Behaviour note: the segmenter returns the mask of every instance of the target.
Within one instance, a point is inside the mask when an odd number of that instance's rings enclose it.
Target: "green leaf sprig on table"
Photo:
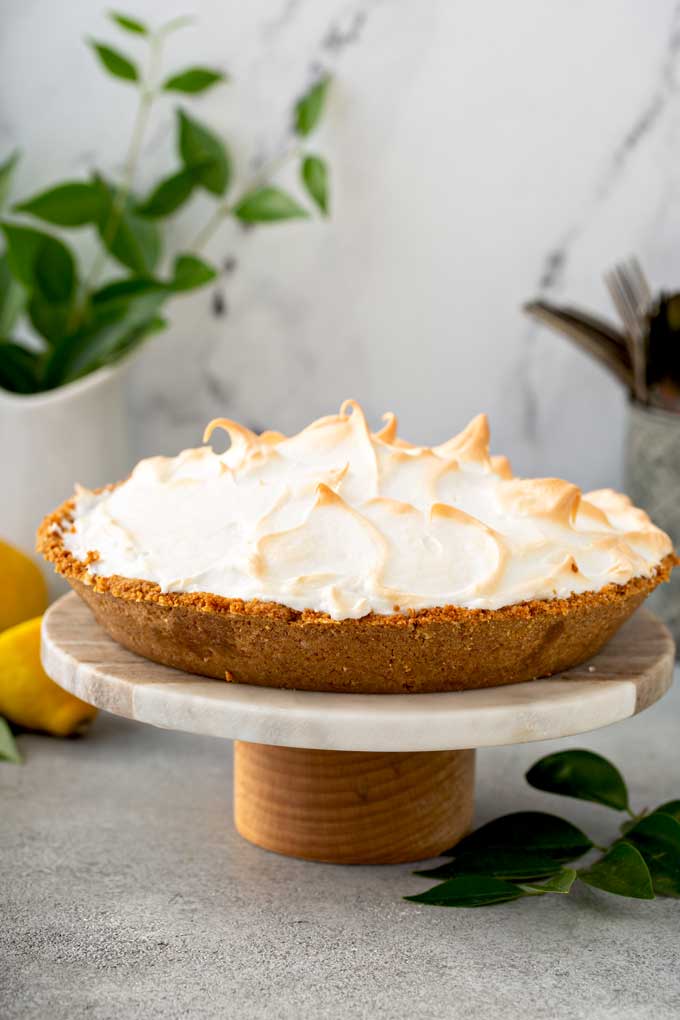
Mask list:
[[[505,815],[481,827],[442,855],[451,859],[438,867],[414,873],[441,882],[421,894],[405,897],[409,901],[446,907],[477,907],[505,903],[522,898],[550,894],[568,894],[577,881],[608,893],[639,899],[653,899],[657,896],[680,898],[680,800],[669,801],[650,811],[632,811],[627,788],[619,770],[603,757],[586,750],[571,750],[552,754],[538,761],[526,774],[526,779],[535,789],[594,802],[628,815],[609,846],[597,846],[587,835],[570,822],[549,813],[526,811]],[[588,866],[576,868],[572,863],[595,849],[601,855]]]
[[[4,761],[19,764],[22,762],[22,758],[17,748],[13,733],[8,723],[4,717],[0,716],[0,761]]]
[[[164,96],[181,95],[191,99],[229,81],[224,70],[195,65],[164,74],[160,65],[166,36],[190,22],[178,17],[156,29],[131,16],[116,12],[109,15],[114,24],[146,48],[144,65],[109,42],[89,40],[95,59],[108,74],[138,92],[137,112],[123,169],[117,180],[96,171],[88,179],[59,182],[13,205],[0,224],[4,248],[0,254],[0,387],[22,395],[59,387],[123,357],[150,335],[167,327],[162,311],[168,300],[212,282],[218,270],[201,256],[202,249],[229,217],[247,226],[310,217],[308,207],[272,180],[286,162],[297,161],[302,192],[324,217],[329,213],[329,170],[322,156],[309,150],[309,137],[321,121],[330,80],[324,75],[295,103],[292,138],[285,153],[238,191],[234,186],[233,162],[228,145],[215,130],[181,106],[175,110],[176,166],[143,195],[136,190],[136,176],[152,109]],[[213,210],[185,251],[164,253],[164,224],[200,192],[216,201]],[[92,265],[84,267],[61,231],[92,230],[98,244]],[[12,153],[0,166],[0,214],[9,195],[19,153]]]

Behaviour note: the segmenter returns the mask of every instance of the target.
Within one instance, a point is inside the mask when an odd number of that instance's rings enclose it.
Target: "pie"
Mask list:
[[[94,492],[77,486],[75,494],[41,523],[37,548],[71,584],[113,638],[142,656],[183,670],[231,682],[321,691],[388,693],[449,691],[521,682],[562,671],[593,656],[677,563],[670,538],[625,496],[605,488],[584,495],[576,485],[554,478],[514,478],[507,458],[490,455],[488,421],[480,414],[459,434],[437,447],[417,446],[398,438],[396,417],[386,414],[382,429],[371,433],[359,404],[347,400],[338,414],[322,418],[290,438],[272,431],[257,435],[236,422],[218,418],[206,428],[203,447],[141,461],[126,480]],[[208,444],[216,428],[229,433],[230,446],[223,454]]]

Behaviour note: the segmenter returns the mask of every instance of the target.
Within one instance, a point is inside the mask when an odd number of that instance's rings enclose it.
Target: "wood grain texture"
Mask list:
[[[239,741],[235,743],[234,810],[236,828],[244,838],[270,851],[305,859],[337,863],[381,864],[421,860],[437,855],[462,838],[471,829],[474,803],[474,750],[406,753],[343,752],[276,747]]]

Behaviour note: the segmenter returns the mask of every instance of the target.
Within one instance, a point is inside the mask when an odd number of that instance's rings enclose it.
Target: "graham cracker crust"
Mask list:
[[[87,566],[98,558],[93,551],[84,562],[76,559],[64,548],[61,531],[72,523],[73,500],[68,500],[40,524],[36,547],[89,606],[100,624],[118,643],[147,658],[189,672],[231,682],[306,690],[382,694],[451,691],[518,683],[566,670],[592,657],[680,561],[673,553],[665,558],[650,578],[635,577],[623,585],[611,584],[600,590],[551,600],[533,600],[495,610],[480,610],[449,606],[338,621],[313,610],[297,611],[278,603],[232,599],[208,593],[163,593],[157,584],[143,580],[90,574]]]

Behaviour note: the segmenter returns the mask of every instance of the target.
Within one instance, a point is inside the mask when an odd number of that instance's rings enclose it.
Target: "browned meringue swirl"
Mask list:
[[[158,583],[164,592],[209,592],[226,597],[275,601],[297,609],[313,609],[341,619],[447,605],[492,609],[531,599],[558,598],[649,575],[672,550],[670,539],[624,496],[608,489],[583,495],[577,486],[555,478],[515,479],[506,457],[489,456],[488,419],[480,414],[459,434],[436,447],[416,446],[398,437],[396,416],[385,414],[383,427],[372,434],[359,404],[346,400],[338,414],[321,418],[290,439],[277,432],[254,433],[230,419],[216,419],[205,428],[204,443],[220,428],[229,434],[230,447],[221,455],[208,446],[141,461],[126,482],[105,493],[77,490],[73,531],[64,534],[64,545],[81,560],[94,550],[99,556],[89,567],[92,573],[138,578]]]

